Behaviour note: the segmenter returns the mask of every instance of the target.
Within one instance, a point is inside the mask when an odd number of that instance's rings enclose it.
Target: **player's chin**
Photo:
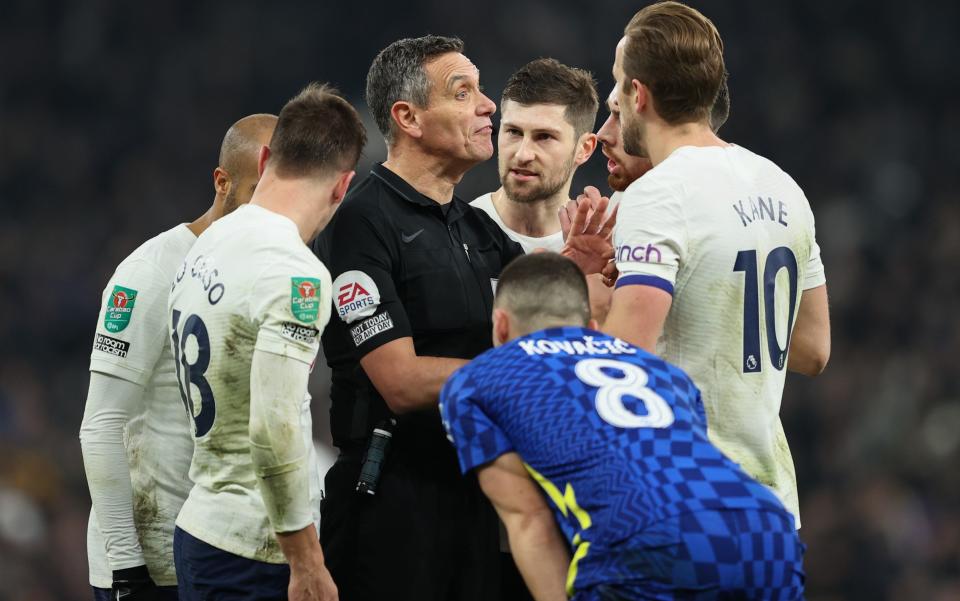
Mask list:
[[[622,192],[632,183],[629,178],[618,172],[614,174],[612,173],[608,175],[607,180],[609,186],[613,191]]]

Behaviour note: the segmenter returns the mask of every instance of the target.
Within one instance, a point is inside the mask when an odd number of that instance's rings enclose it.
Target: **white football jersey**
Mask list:
[[[562,231],[542,237],[532,237],[516,232],[505,225],[492,201],[492,193],[487,193],[477,198],[470,203],[473,207],[481,210],[488,214],[510,238],[520,244],[526,254],[530,254],[535,248],[542,248],[554,252],[560,252],[564,245]]]
[[[245,205],[216,222],[201,235],[176,274],[170,298],[170,337],[180,362],[180,379],[192,412],[195,447],[189,475],[195,484],[177,519],[177,525],[191,535],[229,553],[268,563],[286,563],[265,509],[250,452],[250,372],[254,349],[282,355],[310,364],[316,359],[321,331],[329,320],[332,304],[330,273],[301,240],[296,226],[290,219],[256,205]],[[305,448],[312,449],[309,396],[303,391],[288,391],[301,397],[301,426]],[[315,453],[310,452],[309,469],[315,521],[319,519],[320,478]]]
[[[144,413],[133,418],[126,427],[124,437],[133,490],[134,520],[145,561],[155,582],[165,587],[177,583],[172,557],[174,521],[192,485],[187,476],[194,443],[187,429],[188,422],[178,388],[173,357],[168,343],[167,308],[170,285],[186,254],[197,239],[185,224],[181,224],[145,242],[119,265],[104,290],[89,369],[143,385]],[[91,585],[110,589],[112,574],[97,521],[92,512],[88,527],[88,554]]]
[[[682,147],[627,188],[622,199],[614,239],[620,286],[632,284],[652,285],[670,292],[674,298],[657,349],[659,354],[688,373],[702,391],[711,441],[756,479],[772,488],[800,522],[794,465],[779,417],[790,337],[803,291],[826,283],[815,234],[813,213],[805,196],[794,180],[770,161],[743,148],[733,145],[724,147]]]

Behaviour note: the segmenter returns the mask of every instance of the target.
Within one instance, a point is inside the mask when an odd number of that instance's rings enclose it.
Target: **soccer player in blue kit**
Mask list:
[[[513,556],[533,596],[539,601],[571,599],[582,601],[654,599],[801,599],[805,577],[801,566],[804,547],[796,534],[793,517],[769,489],[755,481],[710,443],[700,392],[684,372],[642,349],[594,330],[585,279],[573,262],[550,252],[520,257],[503,271],[497,287],[493,314],[495,347],[453,374],[442,391],[440,404],[443,420],[464,472],[476,470],[482,488],[506,525]]]

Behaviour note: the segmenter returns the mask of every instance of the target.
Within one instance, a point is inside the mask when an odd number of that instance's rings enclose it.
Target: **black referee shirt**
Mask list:
[[[412,337],[417,355],[471,359],[491,347],[493,288],[503,268],[523,251],[484,213],[456,197],[444,206],[423,195],[382,164],[376,164],[368,177],[351,191],[312,247],[333,276],[333,297],[336,310],[322,336],[324,352],[332,370],[331,425],[334,443],[346,451],[361,448],[375,425],[391,413],[359,364],[360,358],[381,345],[402,337]],[[421,446],[428,452],[439,447],[450,453],[436,409],[402,415],[394,439],[395,444]]]

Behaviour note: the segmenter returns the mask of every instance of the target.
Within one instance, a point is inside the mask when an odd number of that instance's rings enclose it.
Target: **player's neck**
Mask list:
[[[288,218],[295,224],[304,243],[309,242],[317,232],[328,211],[321,210],[316,206],[317,198],[321,196],[311,189],[317,183],[300,179],[281,179],[265,172],[250,202],[251,205],[256,205]]]
[[[568,187],[565,187],[549,198],[529,203],[516,202],[510,198],[502,187],[492,194],[492,201],[495,209],[506,227],[522,235],[536,238],[540,238],[555,234],[561,230],[558,212],[561,205],[569,200],[568,195]]]
[[[678,125],[669,125],[662,122],[648,123],[644,144],[649,154],[652,164],[655,166],[664,161],[677,149],[684,146],[705,147],[716,146],[720,147],[728,145],[717,137],[706,123],[686,123]]]
[[[459,161],[451,161],[448,156],[428,152],[416,144],[399,142],[388,150],[388,158],[382,165],[400,177],[421,194],[441,204],[447,204],[452,200],[455,185],[459,183],[465,173],[471,166]]]
[[[216,198],[213,205],[202,215],[192,222],[187,225],[188,229],[196,236],[198,237],[216,220],[217,216],[215,215],[217,204],[219,198]]]

